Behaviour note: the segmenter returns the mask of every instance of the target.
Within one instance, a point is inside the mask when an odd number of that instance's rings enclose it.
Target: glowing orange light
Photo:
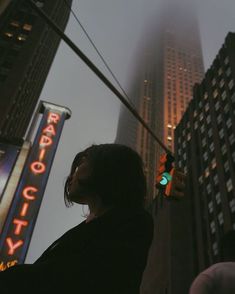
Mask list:
[[[23,245],[24,242],[21,240],[19,240],[15,243],[12,242],[14,241],[10,238],[7,238],[6,241],[7,244],[9,249],[8,252],[9,255],[13,255],[14,254],[16,249]]]
[[[26,215],[28,210],[29,204],[25,202],[22,207],[22,208],[20,212],[20,216],[24,217]]]
[[[44,149],[43,148],[40,152],[39,157],[39,161],[42,161],[45,155],[46,150]]]
[[[25,199],[30,200],[35,200],[36,197],[33,195],[28,194],[31,192],[34,192],[32,193],[38,192],[38,189],[32,186],[28,186],[25,188],[24,189],[22,193]]]
[[[60,115],[59,114],[50,112],[48,116],[48,121],[47,119],[48,123],[51,123],[52,122],[57,124],[60,118]]]
[[[39,145],[44,147],[45,146],[50,146],[52,143],[52,139],[49,137],[45,135],[42,135],[39,142]]]
[[[33,162],[30,166],[31,171],[36,174],[41,174],[45,172],[46,168],[45,164],[39,161],[34,161],[36,162]]]
[[[45,128],[43,129],[43,133],[50,134],[55,136],[56,133],[55,130],[54,126],[51,124],[50,124]]]
[[[13,222],[16,226],[14,233],[15,235],[19,235],[21,233],[22,227],[26,227],[28,225],[28,221],[26,221],[18,219],[14,219]]]

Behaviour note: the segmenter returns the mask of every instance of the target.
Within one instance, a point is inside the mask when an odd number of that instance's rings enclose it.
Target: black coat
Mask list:
[[[0,285],[1,293],[22,293],[26,294],[33,293],[51,294],[54,293],[93,294],[97,293],[108,294],[138,294],[143,272],[146,265],[148,252],[153,236],[153,224],[151,216],[142,209],[134,210],[122,210],[112,209],[102,216],[87,223],[85,221],[70,230],[50,246],[34,264],[17,265],[5,271],[0,273]]]

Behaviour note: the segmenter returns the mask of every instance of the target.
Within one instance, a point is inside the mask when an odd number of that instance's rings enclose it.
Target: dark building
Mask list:
[[[51,65],[60,42],[60,38],[50,29],[25,0],[12,0],[7,4],[5,9],[0,16],[0,135],[6,137],[23,137],[27,129]],[[66,4],[71,5],[72,0],[67,0],[67,4],[63,0],[51,1],[42,0],[38,1],[33,1],[46,13],[50,16],[63,31],[68,21],[70,10]]]
[[[219,245],[221,237],[229,230],[235,230],[235,33],[229,33],[226,38],[224,44],[217,55],[211,67],[206,73],[205,77],[200,85],[196,85],[194,89],[194,97],[182,119],[175,131],[175,149],[177,165],[187,173],[188,181],[186,197],[182,204],[185,210],[181,215],[187,224],[189,223],[191,228],[189,237],[187,241],[188,246],[188,250],[193,258],[192,262],[193,266],[192,270],[194,276],[205,268],[219,260]],[[188,209],[189,213],[189,219],[184,215]]]

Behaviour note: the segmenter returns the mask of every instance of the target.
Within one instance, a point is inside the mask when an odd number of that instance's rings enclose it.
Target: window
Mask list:
[[[213,246],[213,249],[214,255],[218,255],[218,245],[216,241],[215,244],[214,242],[212,248]]]
[[[211,162],[211,168],[214,169],[215,168],[217,164],[216,163],[216,159],[214,157]]]
[[[13,33],[9,32],[5,32],[5,36],[10,37],[8,38],[12,38],[13,37]]]
[[[219,101],[217,101],[215,105],[215,109],[218,110],[219,108]]]
[[[224,130],[222,128],[219,132],[219,137],[222,139],[224,136]]]
[[[222,94],[221,97],[222,95],[222,100],[225,100],[226,98],[226,92],[224,90]]]
[[[23,29],[26,31],[31,31],[32,29],[32,25],[26,23],[26,24],[23,25]]]
[[[229,76],[230,76],[231,72],[231,68],[229,67],[226,71],[226,75]]]
[[[234,85],[234,81],[232,80],[231,80],[228,85],[230,90],[231,89],[232,89]]]
[[[221,226],[224,222],[223,215],[223,214],[221,211],[218,216],[218,220]]]
[[[206,119],[208,125],[211,121],[211,116],[209,114]]]
[[[211,137],[212,137],[212,129],[210,128],[208,132],[208,136]]]
[[[218,94],[218,90],[216,90],[218,89],[214,90],[213,95],[214,98],[217,98]]]
[[[229,137],[229,141],[231,145],[235,142],[235,138],[234,134],[231,134]]]
[[[235,212],[235,199],[232,199],[229,204],[231,209],[231,212]]]
[[[233,188],[232,182],[231,178],[227,181],[226,185],[227,187],[227,191],[230,192]]]
[[[229,170],[229,164],[228,159],[224,164],[225,173],[226,172],[230,171]]]
[[[20,34],[17,38],[18,40],[23,42],[26,41],[27,37],[25,34]]]
[[[206,187],[207,192],[209,195],[212,191],[210,182]]]
[[[222,117],[221,113],[217,116],[217,121],[219,125],[222,121]]]
[[[231,118],[229,118],[226,123],[227,127],[230,128],[232,126],[232,122]]]
[[[211,152],[215,151],[214,150],[214,143],[212,142],[209,147]]]
[[[210,174],[208,166],[205,170],[205,175],[206,179]]]
[[[218,185],[219,181],[218,179],[218,175],[217,174],[213,177],[214,181],[214,184],[217,185]]]
[[[208,159],[208,153],[206,152],[204,152],[203,157],[204,161],[207,161]]]
[[[211,231],[212,234],[215,233],[215,222],[213,221],[210,223]]]
[[[211,200],[208,205],[209,214],[210,213],[214,212],[213,211],[213,204]]]
[[[225,83],[223,79],[219,82],[221,83],[218,85],[222,88],[223,87]]]
[[[221,196],[219,191],[215,196],[215,197],[217,204],[220,204],[221,202]]]

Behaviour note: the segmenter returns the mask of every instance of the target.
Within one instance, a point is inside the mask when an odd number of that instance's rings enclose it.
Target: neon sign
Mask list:
[[[23,263],[26,255],[33,230],[41,203],[51,167],[62,130],[65,119],[70,116],[70,112],[67,108],[57,107],[53,108],[53,105],[47,103],[42,105],[44,106],[44,113],[31,150],[23,171],[21,180],[18,186],[5,224],[0,239],[0,265],[2,264],[0,271],[16,263]]]

